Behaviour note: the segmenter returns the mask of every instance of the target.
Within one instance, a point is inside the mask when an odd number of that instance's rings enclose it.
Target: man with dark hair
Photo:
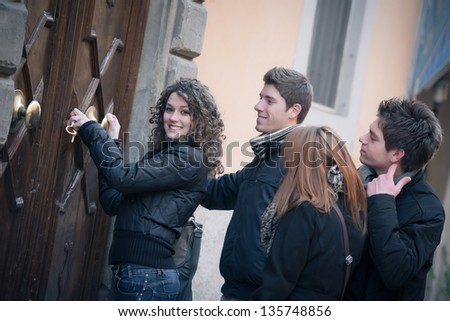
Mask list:
[[[361,143],[360,160],[363,165],[360,169],[360,174],[365,184],[368,198],[368,248],[365,262],[357,267],[350,281],[346,298],[351,300],[423,300],[425,295],[426,277],[432,265],[433,255],[439,243],[444,224],[445,214],[441,203],[425,180],[424,168],[438,150],[442,140],[442,131],[438,120],[428,106],[418,101],[394,98],[380,103],[376,120],[370,126],[369,132],[358,139]]]
[[[260,287],[263,268],[266,254],[260,239],[261,218],[266,208],[273,198],[283,173],[283,169],[278,156],[280,144],[291,130],[295,128],[304,120],[311,106],[313,92],[311,83],[305,76],[291,69],[277,67],[268,71],[263,77],[264,85],[260,93],[260,98],[255,107],[257,113],[256,130],[263,133],[250,141],[255,157],[251,163],[235,173],[227,174],[209,181],[207,196],[201,204],[208,209],[229,210],[234,209],[226,234],[220,260],[220,271],[225,281],[221,289],[223,295],[221,300],[248,300],[253,291]]]

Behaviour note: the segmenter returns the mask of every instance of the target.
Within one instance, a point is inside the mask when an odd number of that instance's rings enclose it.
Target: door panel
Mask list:
[[[40,102],[42,110],[40,122],[36,129],[28,129],[23,120],[12,130],[1,153],[2,169],[0,173],[0,278],[1,289],[0,300],[93,300],[97,299],[103,267],[105,263],[107,243],[111,220],[104,214],[98,201],[97,171],[90,159],[87,150],[78,137],[71,143],[71,136],[65,132],[65,122],[71,110],[76,107],[84,111],[93,104],[97,109],[100,122],[106,112],[114,112],[121,122],[122,129],[126,131],[130,113],[142,46],[149,1],[105,0],[68,1],[62,0],[30,0],[25,2],[28,12],[28,18],[22,63],[14,76],[15,86],[25,92],[27,103],[34,99]]]
[[[2,159],[7,165],[1,179],[1,188],[6,192],[1,194],[2,212],[1,216],[4,223],[1,227],[0,241],[1,267],[1,282],[3,290],[2,299],[18,299],[20,293],[28,292],[27,288],[31,290],[38,279],[34,278],[32,271],[38,266],[42,266],[39,256],[32,255],[38,242],[42,242],[42,236],[47,234],[48,224],[41,225],[42,220],[35,216],[34,209],[41,207],[41,198],[34,198],[39,192],[39,179],[35,174],[39,163],[36,159],[36,151],[41,142],[40,133],[40,127],[29,131],[22,120],[12,127],[5,146],[2,150]],[[13,77],[16,88],[21,89],[25,97],[25,107],[33,98],[41,102],[44,89],[42,65],[48,64],[45,53],[51,38],[51,24],[41,23],[45,21],[52,21],[53,17],[48,18],[40,8],[38,11],[29,14],[29,21],[26,29],[24,49],[21,64]],[[43,1],[39,4],[49,7],[49,1]],[[31,68],[31,64],[37,65],[36,71]]]

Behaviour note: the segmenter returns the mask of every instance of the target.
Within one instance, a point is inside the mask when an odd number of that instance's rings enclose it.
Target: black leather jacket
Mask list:
[[[92,158],[97,166],[99,174],[99,183],[100,201],[105,212],[116,216],[113,241],[111,246],[109,264],[129,263],[158,268],[176,268],[172,258],[174,242],[179,235],[184,224],[195,211],[206,192],[207,180],[207,169],[202,160],[202,150],[193,143],[173,141],[167,142],[160,150],[149,153],[137,163],[125,164],[123,158],[122,153],[117,144],[111,139],[98,123],[92,121],[86,123],[79,129],[78,133],[88,147]]]

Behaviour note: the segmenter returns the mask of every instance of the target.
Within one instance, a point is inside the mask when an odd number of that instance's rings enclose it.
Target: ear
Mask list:
[[[297,120],[298,116],[300,113],[302,109],[301,105],[297,103],[293,105],[289,108],[289,118]]]
[[[394,163],[399,163],[401,159],[405,154],[405,153],[403,149],[393,149],[391,155],[391,162]]]

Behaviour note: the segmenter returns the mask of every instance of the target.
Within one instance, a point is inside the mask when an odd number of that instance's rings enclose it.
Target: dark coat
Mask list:
[[[260,236],[261,218],[266,208],[271,201],[280,182],[283,172],[281,162],[278,157],[279,149],[279,143],[267,143],[265,159],[256,158],[237,173],[227,174],[209,181],[207,195],[202,202],[203,206],[209,209],[226,210],[234,209],[233,214],[226,233],[220,260],[220,272],[224,279],[224,283],[221,290],[224,295],[244,300],[250,298],[251,293],[259,287],[265,258],[265,250],[262,245]]]
[[[305,202],[295,208],[290,210],[279,220],[263,274],[262,286],[251,297],[256,300],[297,300],[301,301],[308,300],[339,300],[342,293],[346,268],[345,261],[345,253],[342,226],[338,215],[334,209],[329,213],[321,213],[309,203]],[[345,211],[343,204],[339,200],[338,205],[345,219],[348,235],[350,253],[353,257],[353,265],[357,265],[362,256],[364,241],[364,232],[354,226],[349,213]]]
[[[197,208],[206,191],[207,181],[207,169],[202,160],[202,150],[194,144],[171,141],[154,153],[149,153],[137,163],[125,164],[123,158],[122,153],[118,146],[96,122],[87,122],[79,129],[78,133],[89,149],[91,156],[98,168],[100,189],[100,201],[105,212],[116,217],[113,240],[110,251],[109,264],[128,263],[157,268],[176,268],[171,255],[174,253],[173,245],[180,234],[182,227]]]
[[[424,180],[424,171],[422,170],[417,173],[396,198],[387,194],[374,195],[368,198],[368,245],[364,260],[350,280],[346,299],[351,300],[424,300],[427,274],[432,266],[433,255],[439,243],[444,224],[445,213],[440,201],[431,188]]]

